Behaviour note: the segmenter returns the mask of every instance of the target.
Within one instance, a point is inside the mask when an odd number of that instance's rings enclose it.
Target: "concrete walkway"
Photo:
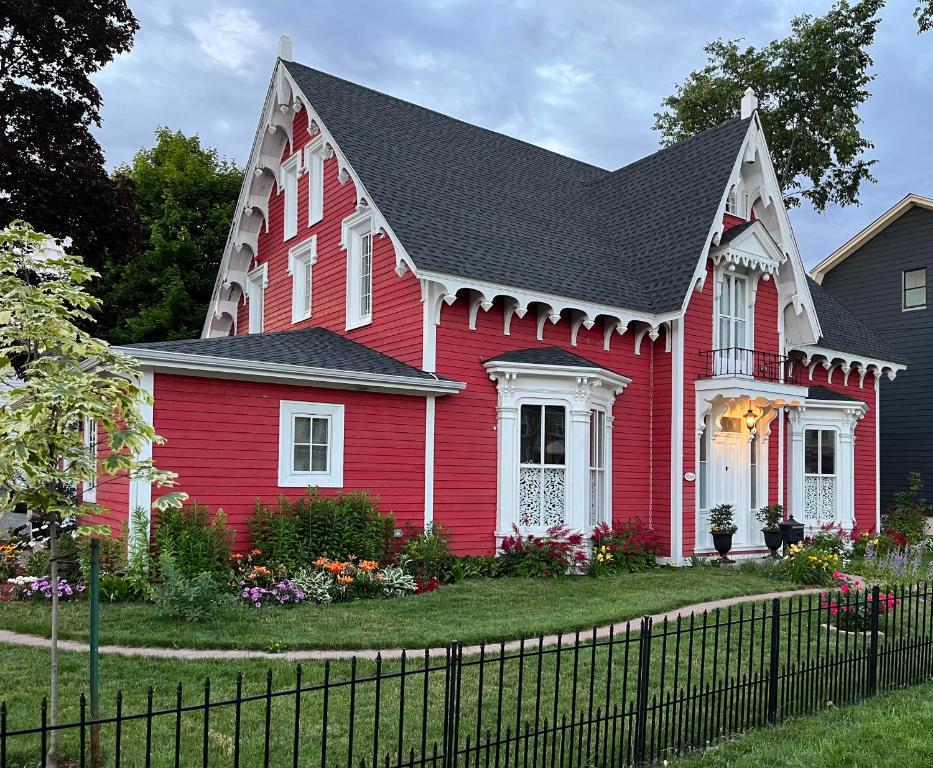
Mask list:
[[[373,650],[300,650],[278,653],[255,650],[186,649],[151,647],[134,647],[115,645],[101,645],[100,654],[180,660],[213,660],[254,659],[296,661],[315,661],[361,659],[375,659],[379,654],[384,659],[398,659],[404,651],[400,648]],[[819,593],[826,590],[818,588],[742,596],[694,604],[651,616],[654,624],[676,621],[678,617],[688,618],[693,613],[698,614],[748,603],[762,603],[778,598]],[[0,643],[37,648],[49,648],[49,638],[4,630],[0,630]],[[606,637],[611,633],[624,633],[628,625],[636,631],[643,617],[638,617],[630,620],[600,627],[595,631],[598,638]],[[59,640],[59,650],[86,653],[90,649],[87,643],[70,640]],[[463,655],[475,655],[480,653],[481,645],[463,646]],[[544,646],[557,645],[559,638],[557,633],[543,637]],[[504,642],[504,649],[509,652],[520,649],[520,640]],[[431,657],[445,656],[446,646],[427,649]],[[526,648],[538,645],[537,637],[525,641]],[[500,643],[487,643],[487,650],[497,650]],[[407,650],[408,655],[424,655],[424,649],[414,651]],[[581,631],[581,637],[591,637],[592,630]],[[575,633],[563,633],[564,642]]]

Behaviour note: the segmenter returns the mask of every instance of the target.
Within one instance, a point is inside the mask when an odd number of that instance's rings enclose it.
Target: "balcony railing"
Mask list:
[[[705,373],[699,378],[709,378],[729,376],[747,377],[755,380],[795,385],[799,384],[796,372],[791,365],[791,359],[786,356],[775,353],[735,347],[730,347],[701,352],[705,357]]]

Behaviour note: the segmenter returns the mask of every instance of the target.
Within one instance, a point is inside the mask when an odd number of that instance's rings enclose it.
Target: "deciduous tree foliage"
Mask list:
[[[56,237],[71,237],[80,251],[89,254],[89,263],[98,269],[106,254],[131,251],[136,232],[129,188],[108,176],[99,144],[89,129],[100,122],[101,94],[88,77],[131,47],[138,23],[124,0],[0,0],[0,225],[20,217]]]
[[[20,502],[47,523],[51,564],[52,628],[50,726],[58,721],[58,598],[57,531],[62,521],[76,515],[100,513],[96,504],[75,504],[75,488],[101,487],[119,475],[139,478],[160,486],[173,485],[175,474],[156,469],[150,459],[138,459],[143,444],[160,440],[143,416],[141,407],[152,399],[139,388],[137,364],[83,330],[98,302],[83,289],[95,273],[77,258],[64,252],[53,240],[18,221],[0,231],[0,436],[0,511]],[[99,445],[108,449],[98,455],[98,445],[87,446],[81,427],[88,419],[98,423]],[[161,508],[181,505],[185,494],[168,492],[155,503]],[[49,766],[57,765],[57,731],[52,730],[49,741]]]
[[[791,35],[760,48],[740,46],[740,41],[718,40],[707,45],[708,64],[688,77],[663,103],[663,111],[656,113],[655,129],[662,133],[662,143],[669,144],[716,125],[735,116],[743,91],[750,86],[759,95],[759,112],[767,131],[773,163],[788,205],[795,206],[806,200],[819,212],[831,204],[843,205],[857,204],[860,185],[873,179],[870,171],[876,160],[865,156],[874,146],[862,133],[858,108],[869,96],[868,85],[874,78],[869,47],[873,42],[884,0],[864,0],[854,3],[840,0],[823,16],[800,15],[791,21]]]
[[[238,196],[243,173],[235,165],[220,158],[215,150],[202,147],[199,138],[161,127],[156,133],[156,146],[138,152],[131,165],[118,168],[113,177],[135,191],[135,208],[141,227],[141,248],[127,263],[117,260],[103,265],[101,287],[96,291],[103,299],[104,336],[117,343],[197,337],[200,333]]]

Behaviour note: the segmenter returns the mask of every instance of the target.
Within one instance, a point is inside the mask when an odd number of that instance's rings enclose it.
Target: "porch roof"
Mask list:
[[[806,400],[849,402],[862,402],[861,400],[834,391],[821,385],[810,386]]]
[[[507,351],[486,360],[483,362],[496,362],[517,363],[533,365],[554,366],[580,368],[590,368],[604,370],[609,370],[604,366],[576,354],[554,346],[549,347],[527,348]]]

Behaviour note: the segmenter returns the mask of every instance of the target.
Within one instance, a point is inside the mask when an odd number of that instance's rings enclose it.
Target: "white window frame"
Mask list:
[[[364,208],[343,221],[341,245],[347,252],[346,293],[346,330],[350,330],[368,325],[372,322],[372,314],[374,294],[373,283],[375,235],[372,225],[372,215],[368,208]],[[363,276],[363,241],[368,235],[370,247],[369,255],[368,308],[363,306],[362,280]]]
[[[604,407],[593,407],[590,411],[589,440],[589,481],[590,515],[589,522],[590,528],[602,522],[608,522],[609,497],[611,490],[608,479],[610,473],[608,463],[610,431],[607,426],[610,415]]]
[[[264,328],[264,293],[268,283],[268,263],[262,263],[250,271],[247,275],[248,333],[262,333]]]
[[[925,266],[915,267],[902,270],[902,311],[906,312],[922,310],[925,310],[927,306],[927,270]],[[911,306],[907,306],[907,290],[917,290],[917,287],[908,289],[907,284],[907,277],[908,273],[918,272],[922,271],[924,275],[924,282],[923,286],[924,294],[924,301],[922,305]]]
[[[302,154],[299,150],[281,164],[280,173],[280,185],[284,199],[283,204],[283,239],[286,241],[296,236],[298,229],[298,183]]]
[[[82,484],[82,501],[89,503],[96,503],[96,494],[99,472],[97,468],[98,452],[98,424],[96,419],[85,418],[83,424],[83,437],[85,446],[94,461],[95,470],[93,476],[86,482]]]
[[[313,266],[316,262],[316,234],[290,249],[288,253],[288,273],[292,278],[292,322],[296,323],[311,318],[313,309]]]
[[[343,488],[344,440],[344,424],[345,406],[340,404],[293,401],[280,401],[279,431],[278,486],[284,488],[311,487]],[[296,417],[323,418],[329,421],[328,471],[295,471],[293,467],[294,425]]]
[[[304,163],[308,178],[309,199],[308,212],[308,226],[310,227],[323,220],[324,204],[324,147],[323,136],[321,134],[305,146],[305,159]]]

